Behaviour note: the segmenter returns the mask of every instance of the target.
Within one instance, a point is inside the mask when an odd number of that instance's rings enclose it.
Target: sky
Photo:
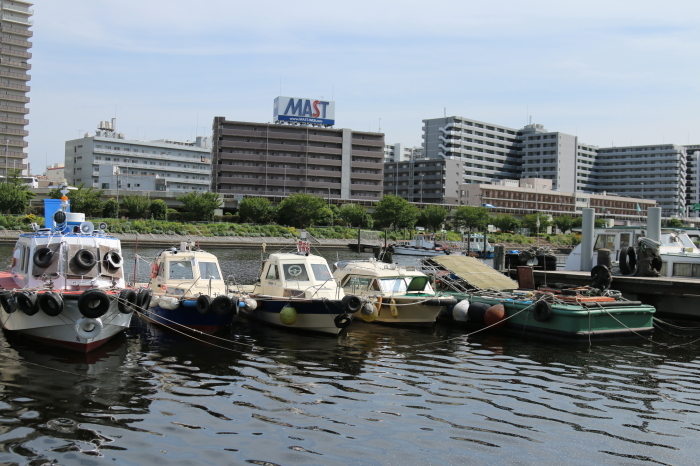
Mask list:
[[[425,1],[403,0],[306,1],[162,0],[34,0],[28,151],[33,173],[43,173],[45,165],[64,161],[64,142],[95,131],[100,120],[116,119],[117,130],[130,139],[150,140],[159,139],[193,140],[197,135],[210,135],[213,117],[255,122],[272,122],[273,101],[278,95],[335,100],[336,127],[385,132],[385,142],[421,146],[422,120],[455,115],[514,128],[537,122],[548,130],[577,135],[582,142],[600,147],[667,143],[700,145],[700,1],[564,1],[558,0]]]

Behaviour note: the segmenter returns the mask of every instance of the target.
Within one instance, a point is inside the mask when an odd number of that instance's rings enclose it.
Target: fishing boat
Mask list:
[[[217,257],[196,247],[192,241],[182,241],[178,247],[172,247],[159,252],[151,266],[151,276],[148,287],[152,294],[149,310],[143,316],[151,322],[172,328],[177,331],[195,330],[199,332],[210,334],[232,325],[236,312],[235,304],[227,290],[227,285],[223,279]]]
[[[457,303],[456,299],[450,296],[444,297],[439,295],[433,290],[428,276],[412,267],[402,267],[395,264],[388,264],[372,259],[368,260],[342,261],[337,263],[333,274],[346,293],[363,298],[369,302],[354,315],[368,322],[372,321],[389,324],[433,324],[440,312]]]
[[[624,299],[619,292],[591,287],[546,287],[536,290],[520,288],[517,283],[476,259],[468,257],[438,257],[424,260],[423,270],[435,276],[440,289],[458,299],[459,303],[452,308],[450,312],[441,314],[440,319],[461,325],[497,327],[500,331],[560,341],[588,341],[592,339],[616,339],[640,337],[652,333],[655,307]]]
[[[461,250],[458,244],[446,241],[442,241],[434,234],[420,233],[422,234],[416,234],[412,240],[400,240],[390,246],[389,250],[395,254],[404,255],[427,256],[434,256],[454,254],[462,254]]]
[[[352,320],[352,314],[360,309],[362,304],[359,298],[346,295],[333,278],[326,259],[320,256],[310,254],[309,245],[302,233],[302,239],[297,243],[297,253],[272,253],[263,261],[261,273],[258,281],[249,291],[248,295],[240,295],[239,300],[241,313],[251,318],[272,325],[289,329],[310,331],[336,335],[349,326]]]
[[[61,185],[61,202],[51,199],[45,201],[45,228],[32,224],[33,232],[20,235],[14,249],[9,270],[0,273],[0,319],[4,329],[21,334],[44,343],[87,353],[106,343],[109,339],[129,326],[133,310],[145,302],[145,294],[126,287],[122,266],[123,262],[120,240],[106,233],[106,224],[100,224],[96,229],[91,222],[85,221],[85,214],[69,212],[68,187],[65,183]]]
[[[494,247],[489,243],[488,239],[485,235],[481,234],[472,234],[468,236],[468,242],[469,246],[464,248],[470,256],[481,258],[494,258]]]

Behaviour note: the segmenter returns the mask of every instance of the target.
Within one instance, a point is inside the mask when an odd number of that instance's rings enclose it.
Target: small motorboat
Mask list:
[[[455,254],[456,255],[462,254],[460,247],[457,243],[451,242],[444,240],[439,240],[435,234],[428,234],[422,233],[414,235],[413,240],[400,240],[390,246],[390,250],[395,254],[404,255],[427,256],[435,256]]]
[[[100,224],[96,230],[92,223],[85,220],[85,214],[69,212],[68,187],[65,183],[61,185],[62,200],[45,199],[45,228],[32,224],[33,232],[20,235],[14,249],[9,270],[0,273],[0,317],[3,328],[45,343],[87,353],[106,343],[109,339],[129,326],[133,310],[147,302],[145,294],[126,287],[122,265],[123,261],[120,240],[106,233],[106,224]]]
[[[227,293],[227,285],[223,279],[217,257],[196,247],[192,241],[182,241],[179,246],[166,249],[159,253],[151,266],[151,277],[148,288],[152,293],[149,310],[143,315],[146,320],[179,331],[194,330],[204,333],[210,334],[232,325],[236,312],[237,299]]]

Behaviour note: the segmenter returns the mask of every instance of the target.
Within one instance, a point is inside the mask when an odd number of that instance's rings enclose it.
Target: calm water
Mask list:
[[[7,334],[0,335],[0,464],[213,464],[299,465],[520,464],[697,464],[695,449],[700,430],[700,343],[673,349],[643,341],[575,346],[560,346],[480,333],[467,339],[464,333],[442,325],[418,330],[396,329],[361,323],[351,325],[348,334],[337,338],[294,334],[241,322],[214,346],[162,332],[134,319],[129,331],[88,357],[47,349]],[[219,250],[224,271],[250,284],[259,266],[259,252],[241,250]],[[657,333],[653,339],[660,343],[682,343],[690,340]],[[157,250],[140,250],[140,254],[152,257]],[[0,248],[0,257],[8,257],[9,251]],[[340,259],[356,256],[344,251]],[[323,253],[335,261],[335,253]]]

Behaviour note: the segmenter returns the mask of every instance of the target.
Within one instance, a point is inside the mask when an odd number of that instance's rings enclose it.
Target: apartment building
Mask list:
[[[386,144],[384,148],[384,162],[396,162],[412,160],[424,157],[424,151],[422,147],[408,147],[400,143],[394,144]]]
[[[166,139],[150,141],[128,140],[123,133],[116,133],[114,119],[112,122],[102,121],[94,135],[87,134],[82,138],[66,141],[65,146],[65,177],[70,184],[90,186],[101,189],[128,191],[164,191],[175,192],[208,191],[211,183],[211,157],[207,139],[199,136],[196,141],[178,141]]]
[[[454,157],[432,159],[427,158],[398,162],[389,162],[384,164],[384,179],[383,186],[385,195],[395,195],[416,203],[449,204],[457,204],[459,197],[459,186],[462,182],[461,174],[464,163],[461,159]]]
[[[687,174],[686,181],[686,203],[687,215],[695,218],[700,217],[700,210],[693,210],[694,206],[700,203],[700,145],[685,145],[686,151]]]
[[[227,120],[223,117],[215,117],[213,123],[213,141],[212,150],[213,166],[211,190],[225,194],[256,196],[286,196],[297,193],[313,194],[334,199],[379,200],[382,195],[384,144],[384,134],[326,127],[232,121]]]
[[[45,175],[50,185],[59,185],[65,178],[65,163],[56,163],[46,167]]]
[[[32,66],[28,62],[32,55],[29,51],[33,44],[28,40],[33,34],[31,30],[33,11],[30,7],[34,4],[21,0],[0,1],[0,148],[0,174],[7,174],[8,170],[19,169],[25,177],[29,173],[26,136],[29,134],[26,128],[29,123],[26,116],[29,112],[27,105],[30,100],[26,95],[30,89],[27,83],[31,79],[28,73]]]

